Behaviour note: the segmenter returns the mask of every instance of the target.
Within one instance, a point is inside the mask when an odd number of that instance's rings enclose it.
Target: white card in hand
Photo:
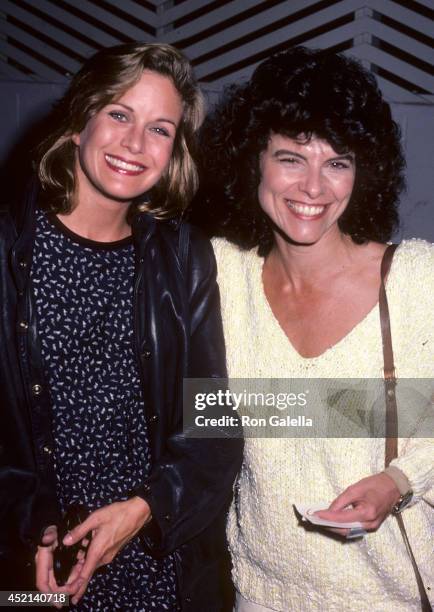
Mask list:
[[[336,522],[323,519],[315,515],[314,512],[321,510],[327,510],[330,504],[326,503],[320,503],[307,505],[296,503],[294,506],[303,519],[315,525],[326,527],[343,528],[352,528],[363,529],[360,522]]]

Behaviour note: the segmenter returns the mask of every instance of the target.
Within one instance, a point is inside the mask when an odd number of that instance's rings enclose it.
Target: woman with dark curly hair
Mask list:
[[[233,86],[205,124],[202,135],[202,182],[192,217],[213,235],[218,265],[229,374],[231,378],[332,379],[339,390],[339,379],[382,379],[383,361],[378,300],[381,262],[398,219],[398,197],[404,185],[404,163],[398,129],[373,77],[351,58],[296,47],[273,56],[258,66],[248,84]],[[238,593],[237,610],[420,610],[418,587],[393,513],[411,502],[404,515],[419,567],[428,585],[433,577],[432,544],[428,535],[432,527],[434,495],[433,441],[421,438],[400,439],[398,456],[385,470],[385,438],[344,437],[340,429],[355,406],[337,400],[323,406],[327,418],[335,418],[335,428],[326,437],[246,438],[243,465],[228,523],[234,578]],[[422,240],[410,240],[398,247],[386,282],[398,377],[431,379],[434,358],[432,337],[434,304],[434,247]],[[358,527],[306,528],[299,524],[292,507],[296,501],[325,509],[316,516],[337,523],[359,523]]]

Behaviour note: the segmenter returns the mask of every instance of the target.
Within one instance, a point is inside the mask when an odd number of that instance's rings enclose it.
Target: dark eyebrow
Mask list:
[[[330,161],[334,161],[343,160],[350,161],[348,162],[354,163],[355,159],[355,155],[351,153],[347,153],[349,154],[339,155],[330,159]]]
[[[290,150],[284,149],[280,149],[276,151],[275,151],[273,155],[275,157],[279,157],[283,155],[289,155],[297,157],[304,160],[307,158],[296,152]]]
[[[171,119],[161,117],[155,119],[156,122],[162,122],[171,124],[176,128],[177,128],[177,124]],[[128,110],[133,113],[135,112],[133,108],[123,103],[114,101],[110,104],[120,106]]]
[[[290,155],[306,161],[306,157],[294,151],[286,149],[280,149],[275,151],[273,155],[274,157],[278,157],[286,155]],[[355,159],[355,155],[351,153],[347,153],[349,154],[338,155],[330,158],[328,161],[334,161],[345,160],[354,163]]]

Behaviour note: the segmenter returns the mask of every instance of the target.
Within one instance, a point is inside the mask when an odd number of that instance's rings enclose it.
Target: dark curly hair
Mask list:
[[[249,83],[228,87],[223,98],[206,120],[201,131],[200,188],[192,206],[191,219],[209,234],[223,236],[246,250],[257,246],[259,254],[266,256],[274,242],[271,222],[259,206],[257,192],[260,180],[259,155],[267,147],[270,135],[274,133],[294,138],[302,135],[308,139],[313,135],[327,141],[339,155],[352,151],[355,155],[356,163],[355,184],[349,204],[338,222],[341,231],[360,244],[370,240],[383,242],[389,240],[398,222],[398,197],[404,186],[404,159],[401,151],[399,126],[392,120],[389,105],[384,101],[373,76],[354,59],[317,50],[295,47],[271,56],[257,67]]]

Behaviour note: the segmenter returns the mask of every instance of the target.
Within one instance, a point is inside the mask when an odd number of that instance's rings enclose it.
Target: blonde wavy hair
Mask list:
[[[54,127],[37,149],[36,165],[42,187],[41,206],[56,213],[67,214],[74,208],[73,198],[75,191],[75,146],[71,139],[72,135],[82,131],[91,117],[105,106],[118,99],[141,78],[143,71],[148,70],[164,75],[171,79],[183,102],[183,115],[177,130],[173,151],[167,172],[149,192],[134,200],[129,211],[150,211],[156,218],[167,218],[177,215],[186,208],[198,187],[198,178],[195,160],[195,135],[202,122],[204,114],[203,98],[189,62],[181,52],[167,44],[129,43],[103,49],[90,58],[73,78],[67,92],[54,108],[48,124]]]

